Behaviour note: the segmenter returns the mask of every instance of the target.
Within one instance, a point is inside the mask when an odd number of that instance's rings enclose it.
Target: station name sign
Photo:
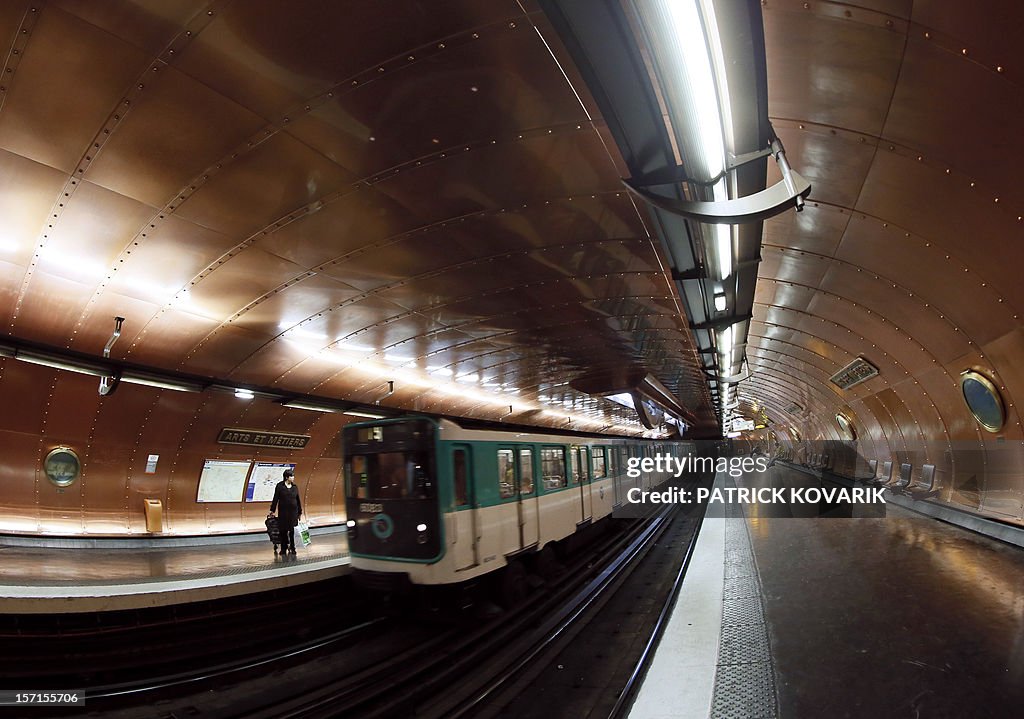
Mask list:
[[[237,428],[223,428],[218,437],[218,443],[235,444],[254,446],[283,448],[290,449],[304,449],[310,440],[310,435],[303,435],[279,432]]]

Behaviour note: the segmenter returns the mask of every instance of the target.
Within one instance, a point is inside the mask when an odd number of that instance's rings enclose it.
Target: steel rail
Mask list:
[[[575,602],[540,627],[537,633],[544,636],[507,666],[503,672],[470,699],[462,703],[453,711],[444,712],[444,716],[456,719],[473,710],[519,674],[534,658],[547,649],[567,631],[622,577],[635,568],[636,564],[666,531],[670,524],[669,516],[679,511],[679,505],[672,505],[661,511],[660,515],[652,520],[650,526],[596,577],[578,593]]]
[[[244,672],[289,658],[301,656],[346,640],[353,635],[374,627],[388,620],[384,617],[377,617],[316,640],[295,645],[283,651],[269,652],[237,662],[229,662],[205,668],[196,672],[186,672],[162,677],[157,681],[150,680],[103,686],[88,691],[89,701],[100,699],[131,696],[191,684]]]
[[[671,589],[662,607],[651,634],[626,684],[608,715],[608,719],[620,719],[626,716],[636,694],[642,684],[669,620],[679,594],[696,545],[705,516],[703,511],[699,516],[695,530],[690,540],[682,563],[675,578]]]

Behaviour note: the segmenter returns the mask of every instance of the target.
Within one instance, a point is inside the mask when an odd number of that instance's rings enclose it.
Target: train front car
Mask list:
[[[409,585],[411,576],[419,568],[437,562],[443,556],[444,543],[437,461],[438,425],[433,419],[414,417],[353,424],[343,429],[343,452],[345,472],[349,546],[355,578],[362,585],[383,590],[397,590]]]

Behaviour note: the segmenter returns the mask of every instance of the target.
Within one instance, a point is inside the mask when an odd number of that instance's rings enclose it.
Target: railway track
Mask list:
[[[587,629],[610,621],[633,601],[622,592],[635,578],[649,586],[656,581],[649,576],[682,578],[701,517],[684,515],[674,507],[619,532],[608,532],[571,559],[559,581],[531,592],[521,605],[490,620],[480,620],[468,611],[459,616],[420,616],[417,622],[380,615],[328,635],[288,644],[279,650],[142,681],[91,687],[86,707],[112,719],[181,719],[192,716],[244,719],[351,717],[374,719],[421,717],[495,716],[531,695],[525,688],[536,685],[539,667],[548,666]],[[654,637],[637,651],[623,653],[616,663],[620,677],[612,696],[592,703],[609,711],[621,694],[624,707],[654,645]],[[671,589],[659,607],[663,619],[676,589]],[[660,548],[678,558],[656,560]],[[645,617],[642,623],[660,626],[655,617]]]

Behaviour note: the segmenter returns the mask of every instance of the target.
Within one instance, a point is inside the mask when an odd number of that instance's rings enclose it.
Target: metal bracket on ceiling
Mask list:
[[[741,366],[741,373],[740,374],[727,377],[717,377],[722,384],[736,384],[751,378],[752,376],[749,363],[744,355]],[[746,374],[742,372],[742,366],[746,366]]]
[[[727,166],[729,170],[737,168],[748,163],[771,155],[775,151],[771,145],[769,147],[739,155],[728,154],[727,162]]]
[[[660,196],[643,188],[652,184],[648,181],[652,174],[645,175],[635,181],[623,180],[623,184],[632,192],[652,206],[670,213],[709,224],[738,224],[766,219],[793,207],[799,212],[803,209],[804,199],[812,189],[810,183],[790,167],[785,155],[785,151],[778,137],[772,138],[769,151],[776,157],[783,179],[771,187],[748,196],[720,201],[701,201],[681,200]]]
[[[775,150],[770,146],[763,149],[739,155],[727,154],[726,170],[707,181],[698,180],[688,177],[683,166],[679,165],[658,169],[632,178],[631,183],[637,187],[647,187],[660,185],[685,183],[706,186],[714,186],[727,172],[759,159],[770,156]]]
[[[110,396],[116,389],[120,380],[120,373],[119,371],[109,376],[102,376],[99,383],[98,392],[101,396]],[[124,317],[114,317],[115,327],[112,335],[104,347],[103,354],[104,358],[109,358],[111,349],[120,336]]]
[[[752,314],[737,315],[715,319],[699,323],[691,324],[690,328],[693,330],[723,330],[735,324],[752,319]]]
[[[707,279],[708,276],[704,267],[698,265],[698,266],[685,270],[672,269],[672,278],[677,281],[694,280],[700,280]]]

